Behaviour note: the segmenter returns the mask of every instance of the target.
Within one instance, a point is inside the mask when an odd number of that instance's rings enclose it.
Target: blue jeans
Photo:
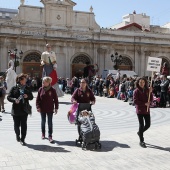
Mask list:
[[[46,135],[45,134],[45,130],[46,118],[46,114],[48,118],[48,136],[51,137],[52,137],[53,129],[53,122],[52,124],[53,113],[41,113],[41,126],[42,134]]]

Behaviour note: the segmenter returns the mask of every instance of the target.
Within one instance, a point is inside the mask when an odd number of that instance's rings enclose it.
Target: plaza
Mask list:
[[[77,127],[74,125],[69,123],[67,119],[67,113],[71,105],[70,101],[71,97],[70,95],[66,95],[63,97],[59,98],[59,110],[57,115],[54,115],[53,120],[54,129],[53,134],[54,144],[50,144],[48,140],[41,140],[40,116],[35,107],[35,101],[37,93],[34,93],[34,98],[30,103],[33,108],[33,112],[32,116],[28,118],[28,131],[26,139],[27,146],[22,146],[16,141],[13,126],[13,120],[10,114],[12,104],[5,99],[5,113],[0,113],[0,170],[24,170],[28,169],[43,170],[50,170],[54,169],[69,170],[87,169],[92,170],[108,170],[112,169],[117,170],[166,170],[170,170],[170,141],[169,137],[170,125],[170,119],[169,108],[151,108],[151,127],[144,135],[147,148],[141,148],[139,145],[139,139],[137,135],[138,127],[137,117],[135,111],[135,107],[114,98],[96,97],[96,103],[92,108],[95,115],[97,125],[99,126],[101,133],[101,138],[102,150],[90,150],[84,151],[79,147],[75,146],[75,140],[78,136],[77,131]]]

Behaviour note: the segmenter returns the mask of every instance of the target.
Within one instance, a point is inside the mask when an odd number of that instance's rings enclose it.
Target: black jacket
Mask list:
[[[20,96],[20,85],[15,85],[17,86],[12,87],[7,97],[8,101],[9,101],[13,103],[12,107],[12,111],[11,114],[15,116],[18,116],[27,115],[26,111],[25,113],[24,110],[25,103],[28,103],[30,99],[31,100],[33,99],[33,95],[29,87],[27,85],[24,90],[24,94],[27,94],[28,96],[28,98],[24,98],[24,103],[21,99],[20,101],[17,105],[15,102],[15,100],[19,98]]]
[[[160,85],[161,89],[161,92],[167,92],[168,91],[169,81],[168,79],[164,80],[163,80]]]

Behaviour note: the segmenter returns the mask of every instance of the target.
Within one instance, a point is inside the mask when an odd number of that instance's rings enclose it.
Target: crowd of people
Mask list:
[[[74,85],[74,89],[71,100],[73,104],[80,103],[88,103],[95,104],[96,100],[95,95],[103,96],[100,88],[97,92],[96,87],[92,86],[93,82],[98,81],[104,87],[106,86],[107,91],[106,96],[111,97],[111,91],[113,91],[113,97],[118,97],[120,92],[120,97],[123,93],[125,97],[123,101],[127,101],[126,97],[129,90],[133,90],[133,101],[136,107],[136,111],[139,122],[139,130],[137,133],[139,137],[141,147],[146,147],[144,140],[143,134],[150,126],[150,111],[149,107],[153,99],[153,94],[158,95],[158,90],[154,91],[155,89],[148,85],[149,84],[151,85],[151,82],[149,83],[146,78],[140,78],[136,79],[132,78],[129,79],[125,77],[122,80],[117,78],[114,82],[112,75],[109,75],[105,81],[102,80],[96,77],[90,84],[87,79],[81,78],[80,80],[74,77],[73,81],[77,81],[76,88]],[[29,113],[26,104],[28,104],[33,98],[32,90],[27,82],[31,78],[22,73],[17,76],[16,85],[12,87],[7,97],[8,100],[13,103],[11,115],[12,114],[14,122],[14,129],[16,136],[16,140],[22,144],[22,145],[26,145],[25,141],[27,130],[27,119]],[[48,119],[48,138],[51,144],[53,141],[52,135],[53,131],[53,121],[52,123],[53,114],[58,112],[59,105],[57,93],[55,89],[51,86],[52,78],[45,75],[42,80],[42,84],[38,91],[36,99],[36,107],[41,116],[41,121],[42,139],[45,139],[45,130],[46,116]],[[165,89],[166,89],[165,85],[169,87],[169,82],[166,78],[166,76],[163,76],[160,86],[160,98],[166,94]],[[157,81],[158,77],[157,76],[153,83],[153,87],[157,87]],[[115,87],[120,86],[119,91],[115,92]],[[73,82],[67,80],[60,82],[71,83]],[[127,85],[127,91],[122,89],[123,83],[125,87],[125,90]],[[78,131],[80,136],[80,126],[78,126]],[[151,96],[148,102],[148,98],[150,92]],[[161,104],[164,104],[164,98]]]
[[[124,74],[123,77],[115,77],[111,74],[109,75],[108,75],[106,79],[104,79],[98,76],[94,76],[91,81],[88,85],[89,87],[93,92],[95,96],[105,97],[110,98],[117,98],[118,100],[122,100],[125,102],[129,102],[130,105],[134,105],[133,98],[133,94],[136,87],[136,82],[138,78],[139,77],[128,77]],[[170,101],[170,81],[167,77],[166,75],[162,75],[155,73],[151,84],[151,77],[144,77],[148,80],[149,86],[152,84],[153,90],[153,102],[152,102],[150,107],[169,107]],[[81,78],[74,77],[70,80],[69,78],[65,79],[63,78],[59,78],[58,84],[59,82],[60,87],[65,93],[69,93],[72,95],[75,90],[80,87],[79,81],[80,83]]]
[[[35,104],[37,110],[40,114],[41,118],[41,130],[42,134],[41,138],[45,139],[46,130],[45,132],[46,117],[48,120],[48,138],[51,144],[53,141],[52,135],[53,131],[53,114],[57,114],[59,107],[58,97],[63,96],[63,92],[72,94],[71,102],[74,104],[80,103],[96,104],[96,96],[111,98],[116,98],[135,106],[139,124],[139,129],[137,133],[139,137],[141,147],[146,147],[144,140],[143,134],[150,126],[150,107],[167,107],[170,102],[170,92],[169,79],[167,78],[167,71],[165,66],[162,73],[166,73],[161,75],[157,73],[154,74],[153,78],[149,77],[129,77],[125,74],[121,76],[119,69],[116,76],[110,74],[105,78],[97,76],[93,76],[93,74],[87,74],[89,77],[73,77],[72,79],[66,78],[58,78],[56,69],[57,65],[55,53],[51,51],[51,46],[48,44],[46,45],[47,51],[43,52],[41,58],[41,64],[43,67],[42,79],[36,77],[32,77],[23,73],[17,75],[15,84],[9,89],[4,77],[0,75],[0,111],[5,113],[4,101],[7,88],[9,92],[7,96],[8,101],[12,103],[12,109],[11,114],[13,117],[14,125],[14,129],[16,136],[16,140],[23,145],[26,145],[25,140],[27,132],[27,119],[29,114],[31,114],[31,106],[28,101],[33,99],[33,91],[38,91]],[[78,125],[79,139],[81,139],[81,134],[80,127]],[[13,66],[10,63],[10,67],[9,71],[13,70]],[[99,141],[96,143],[101,147]],[[92,68],[87,65],[86,68]],[[86,148],[87,145],[83,146]],[[98,136],[97,140],[99,140]]]

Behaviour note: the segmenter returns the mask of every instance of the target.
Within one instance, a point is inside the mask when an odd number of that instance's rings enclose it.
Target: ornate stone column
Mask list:
[[[106,57],[107,49],[106,48],[108,47],[103,46],[97,50],[99,58],[98,56],[98,63],[97,63],[99,67],[99,73],[102,74],[102,71],[106,69]]]
[[[147,71],[147,67],[148,57],[151,56],[151,51],[146,48],[144,50],[144,76],[148,76],[149,74]]]

